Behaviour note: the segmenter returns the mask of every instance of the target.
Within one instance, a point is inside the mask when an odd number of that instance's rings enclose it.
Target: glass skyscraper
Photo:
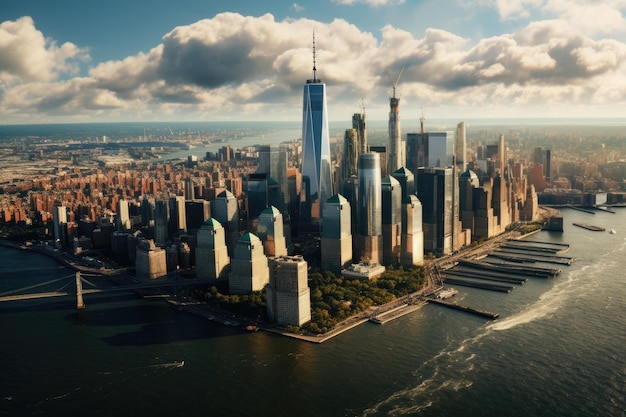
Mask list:
[[[315,48],[314,55],[313,78],[308,80],[304,87],[303,98],[302,147],[303,151],[301,168],[303,185],[302,190],[304,194],[301,199],[302,203],[300,214],[301,229],[310,229],[307,225],[318,223],[322,213],[323,203],[333,195],[332,184],[331,159],[326,97],[326,86],[316,77],[315,58]]]

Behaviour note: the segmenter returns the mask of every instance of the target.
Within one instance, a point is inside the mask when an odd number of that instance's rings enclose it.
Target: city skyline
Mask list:
[[[397,91],[402,101],[401,119],[417,119],[423,109],[427,119],[455,119],[513,117],[621,117],[619,106],[626,98],[626,38],[625,3],[607,0],[599,2],[543,0],[460,0],[445,8],[431,0],[415,2],[396,0],[277,1],[270,5],[245,1],[211,4],[197,0],[188,0],[174,5],[161,1],[155,3],[57,4],[37,0],[4,5],[0,33],[0,124],[129,121],[299,120],[299,94],[303,80],[310,78],[311,34],[316,33],[318,76],[328,84],[329,121],[348,120],[364,104],[369,120],[386,120],[392,90],[387,74],[405,70]]]

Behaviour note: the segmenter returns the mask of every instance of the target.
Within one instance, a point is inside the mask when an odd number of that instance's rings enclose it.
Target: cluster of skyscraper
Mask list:
[[[422,121],[420,132],[407,134],[403,142],[400,129],[400,99],[395,96],[396,80],[390,101],[388,146],[368,146],[365,111],[352,115],[352,128],[345,130],[341,159],[331,157],[325,84],[317,76],[314,45],[313,76],[304,86],[303,97],[301,160],[289,162],[287,150],[280,146],[259,147],[259,162],[256,171],[248,174],[244,182],[245,198],[241,199],[226,189],[210,201],[193,199],[194,185],[190,178],[185,179],[185,196],[174,196],[164,200],[142,199],[141,206],[142,221],[153,229],[153,241],[137,239],[135,262],[138,277],[149,279],[161,277],[172,269],[167,263],[170,256],[163,248],[170,237],[189,228],[198,231],[174,249],[183,268],[195,265],[196,277],[212,282],[228,281],[229,292],[238,294],[267,289],[269,317],[282,323],[301,325],[310,319],[310,299],[306,276],[311,260],[322,269],[352,277],[370,278],[391,265],[413,266],[422,264],[426,253],[438,256],[449,254],[476,239],[490,237],[500,233],[513,222],[534,219],[537,209],[537,196],[525,177],[523,165],[506,160],[505,138],[501,135],[497,144],[481,147],[476,158],[468,158],[466,147],[466,125],[462,122],[457,125],[456,133],[444,131],[426,132]],[[118,201],[117,231],[130,231],[128,201]],[[55,239],[63,240],[60,225],[66,222],[64,207],[53,212]],[[300,256],[289,253],[292,237],[297,240]],[[332,164],[339,160],[339,172],[334,176]]]

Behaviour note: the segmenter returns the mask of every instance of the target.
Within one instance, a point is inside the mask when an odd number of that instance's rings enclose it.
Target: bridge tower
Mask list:
[[[81,310],[85,309],[85,305],[83,299],[82,289],[82,285],[80,273],[78,270],[75,275],[76,280],[77,298],[77,310]]]

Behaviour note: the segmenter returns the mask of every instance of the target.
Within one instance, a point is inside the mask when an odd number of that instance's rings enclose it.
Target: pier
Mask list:
[[[585,223],[571,223],[575,226],[586,229],[592,231],[605,231],[606,229],[602,227],[589,224]]]
[[[453,303],[439,299],[431,298],[427,301],[437,304],[469,313],[488,318],[494,320],[499,317],[499,313],[493,312]]]

